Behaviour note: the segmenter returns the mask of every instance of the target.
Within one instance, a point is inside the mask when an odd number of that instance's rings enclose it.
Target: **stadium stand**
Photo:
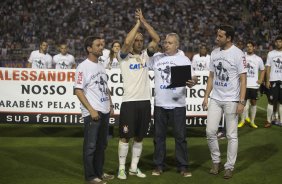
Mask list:
[[[84,55],[83,42],[86,35],[100,35],[104,37],[109,47],[112,40],[118,40],[122,42],[132,23],[132,15],[136,7],[141,7],[147,19],[157,30],[161,37],[170,32],[176,32],[181,36],[182,44],[182,50],[187,51],[197,51],[200,42],[205,42],[211,50],[214,45],[214,32],[217,25],[224,23],[233,24],[236,29],[236,36],[238,40],[246,40],[251,39],[256,41],[261,52],[272,49],[272,42],[275,36],[281,33],[282,18],[282,6],[279,0],[231,0],[227,1],[221,0],[205,0],[201,1],[185,0],[149,0],[139,1],[127,0],[123,1],[113,0],[40,0],[36,1],[28,0],[7,0],[1,2],[0,13],[2,19],[0,22],[1,29],[0,34],[1,61],[5,63],[10,60],[26,60],[31,51],[37,48],[40,38],[48,38],[49,45],[49,52],[52,56],[57,53],[56,44],[62,40],[67,40],[72,54],[78,59]]]

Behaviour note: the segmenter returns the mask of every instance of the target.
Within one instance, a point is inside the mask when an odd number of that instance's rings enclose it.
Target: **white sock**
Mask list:
[[[137,170],[137,166],[142,152],[142,142],[136,142],[134,141],[132,148],[132,154],[131,169],[133,170]]]
[[[247,100],[245,108],[244,106],[244,111],[245,115],[244,113],[245,119],[244,120],[248,118],[249,118],[249,109],[250,101],[248,100]]]
[[[280,104],[279,107],[279,112],[280,118],[280,122],[282,122],[282,104]]]
[[[250,108],[251,122],[254,123],[255,118],[257,109],[256,105],[252,106],[252,104]]]
[[[267,107],[267,120],[270,124],[271,120],[271,119],[273,111],[273,105],[268,104]]]
[[[118,153],[119,157],[119,170],[124,169],[125,169],[126,158],[128,153],[129,145],[129,143],[126,143],[119,141]]]

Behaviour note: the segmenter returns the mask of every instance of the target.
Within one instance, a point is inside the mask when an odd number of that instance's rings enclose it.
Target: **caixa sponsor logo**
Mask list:
[[[130,64],[129,67],[129,69],[134,70],[136,70],[141,69],[146,67],[146,63],[145,65],[141,64]]]

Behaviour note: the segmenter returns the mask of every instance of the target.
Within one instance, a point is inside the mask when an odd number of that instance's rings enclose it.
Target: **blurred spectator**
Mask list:
[[[54,64],[56,69],[74,69],[75,67],[75,60],[74,56],[68,53],[68,45],[65,43],[61,43],[59,46],[60,53],[54,56],[53,59],[53,64]]]
[[[32,51],[28,60],[29,64],[28,67],[40,69],[48,69],[52,68],[52,56],[47,53],[48,45],[47,41],[44,40],[40,42],[40,45],[39,50]]]

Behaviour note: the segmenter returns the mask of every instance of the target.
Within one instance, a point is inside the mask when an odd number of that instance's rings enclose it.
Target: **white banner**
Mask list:
[[[44,122],[44,114],[53,115],[62,115],[56,121],[62,121],[65,123],[74,123],[81,120],[80,114],[81,114],[79,101],[73,93],[73,86],[75,78],[75,70],[36,69],[22,68],[0,68],[0,84],[1,88],[0,93],[0,122],[24,122],[25,116],[27,117],[32,114],[36,114],[33,121],[40,123],[40,122]],[[199,82],[198,84],[192,88],[187,88],[186,109],[187,116],[192,117],[205,117],[208,113],[202,109],[202,99],[204,95],[208,72],[198,72]],[[110,70],[107,70],[108,78],[108,85],[110,89],[115,110],[115,115],[119,115],[120,106],[121,106],[123,90],[122,85],[122,76],[119,69],[114,69]],[[153,71],[150,71],[150,77],[152,93],[152,97],[154,94],[154,75]],[[152,113],[153,114],[154,97],[152,98]],[[49,116],[45,121],[51,121]],[[17,117],[17,114],[21,114],[21,117]],[[30,119],[26,118],[26,122],[30,121]]]

